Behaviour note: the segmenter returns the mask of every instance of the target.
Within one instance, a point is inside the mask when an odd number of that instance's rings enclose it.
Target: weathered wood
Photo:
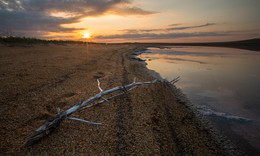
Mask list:
[[[69,117],[64,118],[67,119],[78,121],[89,124],[96,125],[103,125],[105,124],[99,123],[97,123],[88,121],[81,119]]]
[[[50,133],[57,129],[57,128],[61,122],[64,118],[62,118],[62,117],[58,115],[59,116],[57,116],[53,118],[51,118],[45,121],[34,133],[29,139],[26,143],[25,146],[30,146],[34,144],[40,140],[42,138],[46,136]]]
[[[97,100],[101,99],[103,100],[97,103],[99,104],[105,102],[111,99],[120,95],[122,95],[138,86],[142,85],[146,85],[155,83],[158,80],[155,80],[147,82],[138,82],[136,83],[134,78],[134,82],[125,86],[120,86],[104,91],[101,89],[99,80],[97,80],[98,84],[98,88],[101,92],[99,93],[93,97],[90,98],[74,106],[62,113],[60,113],[60,109],[58,108],[57,107],[58,114],[56,117],[46,120],[34,133],[28,140],[26,143],[26,146],[30,146],[36,143],[41,139],[49,134],[58,128],[59,124],[65,119],[68,119],[75,120],[90,124],[101,125],[101,123],[95,123],[80,119],[69,117],[72,114],[78,111],[81,111],[90,107],[86,107],[90,104],[96,101]],[[112,93],[119,90],[122,90],[123,92],[117,95],[111,97],[107,99],[103,98],[102,96]]]
[[[179,76],[175,78],[171,81],[169,82],[173,84],[174,84],[180,80],[180,76]]]

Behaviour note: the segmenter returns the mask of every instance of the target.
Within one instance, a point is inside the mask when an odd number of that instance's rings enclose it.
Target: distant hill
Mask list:
[[[251,43],[260,44],[260,38],[255,38],[253,39],[244,40],[238,41],[233,41],[233,43],[246,43],[253,44]],[[232,43],[232,41],[230,42],[226,42],[228,43]],[[222,43],[223,43],[223,42],[222,41]],[[224,43],[225,43],[225,42],[224,41]]]
[[[227,47],[243,49],[258,51],[260,51],[260,38],[253,38],[255,39],[243,40],[237,41],[221,42],[217,42],[201,43],[195,43],[195,45],[213,46],[220,47]]]
[[[260,38],[253,38],[255,39],[243,40],[237,41],[219,42],[212,42],[194,43],[134,43],[132,44],[137,44],[145,46],[204,46],[221,47],[225,47],[236,48],[250,50],[256,51],[260,51]]]

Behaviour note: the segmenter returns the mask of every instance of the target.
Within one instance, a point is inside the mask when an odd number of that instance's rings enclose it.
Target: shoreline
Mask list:
[[[259,154],[259,150],[249,144],[249,142],[245,140],[242,136],[240,136],[233,131],[234,130],[229,130],[230,126],[228,122],[227,121],[223,121],[221,122],[219,118],[215,117],[207,117],[202,114],[196,109],[192,103],[184,93],[173,84],[172,84],[167,80],[162,78],[159,73],[146,67],[147,64],[145,60],[141,60],[141,59],[137,57],[141,54],[146,52],[149,47],[157,47],[161,48],[165,46],[156,45],[158,46],[147,46],[139,48],[133,55],[133,59],[144,65],[143,69],[144,73],[159,79],[160,80],[166,82],[170,85],[172,86],[173,90],[177,93],[177,97],[181,99],[188,106],[189,106],[196,115],[196,116],[203,125],[204,126],[208,129],[210,133],[213,137],[215,141],[219,143],[222,147],[224,149],[231,155],[238,155],[243,154],[250,155]],[[233,141],[232,141],[226,136],[227,134],[232,135],[233,139]],[[225,122],[224,127],[221,127],[222,122]],[[241,146],[243,150],[238,150],[241,149]],[[239,143],[239,147],[237,146]],[[223,131],[225,132],[220,132]]]
[[[236,41],[216,42],[210,42],[186,43],[164,43],[166,42],[158,43],[157,42],[151,43],[143,43],[139,42],[131,43],[120,43],[122,44],[126,44],[135,45],[140,47],[141,46],[149,47],[164,46],[162,47],[169,46],[194,46],[215,47],[232,48],[249,50],[254,51],[260,51],[260,38],[255,38],[253,39],[244,40]]]
[[[147,64],[146,64],[145,60],[140,60],[137,56],[143,53],[145,53],[148,48],[149,47],[138,47],[133,53],[130,57],[130,58],[135,60],[136,61],[137,61],[143,65],[142,69],[143,73],[156,78],[163,82],[166,82],[172,88],[175,95],[180,101],[186,105],[194,112],[196,116],[195,116],[202,125],[210,132],[210,134],[213,138],[221,147],[227,151],[229,155],[242,155],[243,152],[239,150],[238,149],[227,137],[220,133],[218,129],[217,129],[215,125],[214,127],[210,120],[205,118],[194,106],[190,100],[188,98],[182,91],[182,90],[177,88],[174,84],[172,84],[167,80],[162,78],[159,73],[146,67]],[[155,46],[150,46],[153,47]]]
[[[207,153],[209,155],[240,155],[232,150],[227,151],[212,135],[209,129],[205,127],[196,114],[186,103],[187,98],[182,98],[183,94],[175,87],[164,81],[159,82],[153,85],[139,87],[129,93],[114,99],[107,103],[92,108],[75,114],[75,117],[105,124],[101,127],[88,125],[68,120],[64,121],[57,130],[33,146],[26,148],[23,145],[38,126],[47,119],[56,115],[56,106],[63,111],[98,92],[96,79],[100,80],[102,89],[106,90],[116,86],[124,85],[132,82],[134,77],[139,81],[149,81],[155,79],[143,71],[148,70],[144,65],[132,60],[131,55],[138,46],[130,45],[101,45],[97,44],[89,46],[87,50],[84,45],[68,45],[34,45],[30,47],[9,47],[0,45],[3,50],[0,54],[1,72],[1,99],[2,104],[0,109],[1,131],[0,146],[1,154],[24,155],[55,154],[60,155],[95,154],[108,154],[112,155],[119,154],[144,154],[171,155],[175,154],[200,155]],[[222,138],[221,142],[226,141]]]

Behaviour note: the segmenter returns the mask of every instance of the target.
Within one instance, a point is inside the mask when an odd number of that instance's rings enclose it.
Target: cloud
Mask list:
[[[39,12],[43,13],[54,12],[69,12],[75,15],[76,16],[85,16],[83,17],[90,16],[99,16],[103,14],[112,8],[117,7],[123,4],[130,4],[132,3],[128,0],[75,0],[77,1],[69,0],[44,0],[46,1],[40,0],[24,0],[21,2],[21,6],[26,10],[32,12]]]
[[[148,15],[157,13],[159,12],[151,11],[147,11],[137,7],[126,7],[122,8],[116,8],[111,11],[111,13],[115,14],[119,14],[123,16],[130,15]]]
[[[206,24],[191,26],[181,27],[177,27],[167,28],[166,30],[170,31],[173,30],[181,30],[190,29],[197,28],[206,27],[214,25],[216,25],[216,23],[206,23]]]
[[[197,25],[192,26],[178,27],[174,27],[163,29],[165,28],[157,29],[128,29],[120,30],[127,34],[132,34],[143,33],[154,32],[158,32],[162,31],[167,32],[175,30],[181,30],[192,29],[197,28],[206,27],[214,25],[216,25],[216,23],[205,23],[207,24]],[[168,26],[177,26],[182,24],[171,24]]]
[[[166,33],[160,34],[148,33],[138,34],[123,34],[109,35],[101,36],[103,35],[97,36],[95,37],[98,39],[132,39],[139,40],[156,39],[172,39],[176,38],[191,37],[196,37],[213,36],[225,36],[230,35],[226,33],[208,32],[195,32],[193,33]]]
[[[38,13],[33,14],[29,12],[25,11],[4,11],[0,10],[0,15],[1,25],[0,27],[12,29],[17,30],[46,30],[55,32],[76,30],[78,29],[72,28],[64,28],[60,26],[61,24],[68,23],[72,23],[77,21],[77,19],[73,18],[69,18],[69,19],[54,17],[46,15],[42,15]]]
[[[167,26],[174,27],[172,26],[177,26],[181,25],[181,23],[177,23],[175,24],[171,24]]]
[[[22,32],[26,34],[33,34],[36,36],[40,36],[45,33],[54,32],[74,32],[72,31],[87,29],[85,28],[66,28],[61,25],[68,24],[80,22],[81,19],[85,17],[96,16],[101,16],[107,13],[111,13],[122,16],[133,15],[149,15],[157,12],[147,11],[137,7],[134,7],[132,0],[75,0],[77,1],[69,0],[19,0],[2,0],[0,3],[0,31],[11,30],[14,32]]]
[[[124,32],[122,33],[130,34],[134,34],[146,32],[146,33],[149,32],[153,32],[164,31],[164,29],[125,29],[120,31]]]

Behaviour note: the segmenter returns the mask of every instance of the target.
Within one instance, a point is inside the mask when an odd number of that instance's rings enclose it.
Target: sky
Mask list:
[[[256,38],[260,38],[260,0],[158,0],[77,0],[0,0],[0,36],[8,36],[33,37],[43,39],[80,40],[86,40],[81,38],[88,32],[92,37],[87,40],[97,42],[212,42],[238,40]]]

